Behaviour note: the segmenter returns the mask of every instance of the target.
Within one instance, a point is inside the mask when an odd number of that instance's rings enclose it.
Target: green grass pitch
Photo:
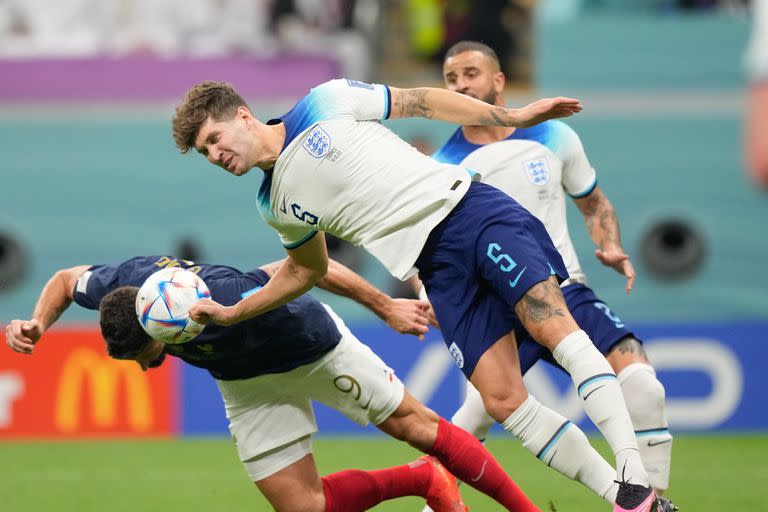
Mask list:
[[[181,440],[0,443],[0,510],[7,512],[158,512],[266,511],[271,509],[248,479],[236,458],[234,447],[228,439],[182,439]],[[768,452],[768,436],[678,436],[674,445],[670,495],[684,512],[720,512],[724,510],[767,511],[768,466],[765,457]],[[543,510],[548,510],[551,501],[559,512],[610,510],[609,506],[581,487],[540,464],[514,440],[498,436],[489,439],[488,446],[508,472]],[[404,463],[418,456],[417,452],[406,445],[383,438],[344,438],[322,437],[315,441],[315,454],[321,474],[354,467],[372,469]],[[462,486],[465,500],[474,512],[498,510],[494,503],[468,487]],[[417,498],[405,498],[380,505],[375,511],[420,511],[422,501]],[[599,450],[606,454],[605,444],[595,442]]]

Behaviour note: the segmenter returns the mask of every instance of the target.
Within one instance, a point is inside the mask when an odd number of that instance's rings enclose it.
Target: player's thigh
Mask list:
[[[515,335],[510,332],[502,337],[481,355],[470,380],[481,395],[485,408],[489,415],[499,422],[506,420],[526,399],[528,394],[523,382]]]
[[[526,291],[515,306],[515,312],[520,321],[533,340],[552,351],[562,339],[580,328],[567,306],[556,278],[552,276],[545,280],[535,284]]]
[[[320,362],[314,362],[300,367],[288,372],[232,381],[217,381],[223,399],[231,433],[241,462],[251,460],[278,448],[289,445],[318,431],[310,399],[307,393],[300,386],[306,374]]]
[[[324,358],[323,363],[308,373],[303,384],[310,398],[335,409],[362,426],[366,426],[370,423],[377,425],[389,418],[402,402],[405,391],[404,386],[393,370],[382,361],[370,348],[362,343],[342,324],[337,324],[342,335],[341,341],[328,356]]]
[[[561,339],[578,328],[568,311],[559,288],[559,282],[568,276],[565,266],[542,223],[527,211],[523,210],[515,216],[511,216],[486,227],[478,240],[476,256],[478,268],[481,276],[514,312],[533,338],[549,347],[556,345]]]
[[[317,470],[313,456],[310,452],[298,460],[266,478],[254,481],[257,487],[278,512],[322,512],[325,508],[324,493],[321,480]]]

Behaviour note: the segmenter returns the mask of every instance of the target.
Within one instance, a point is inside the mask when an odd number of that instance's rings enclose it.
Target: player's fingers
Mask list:
[[[16,352],[30,354],[34,346],[30,339],[26,341],[18,337],[13,334],[11,326],[6,327],[6,342],[7,346]]]
[[[636,276],[633,266],[628,260],[625,266],[625,274],[627,278],[626,294],[630,294],[633,288]]]
[[[427,323],[429,319],[429,315],[428,312],[422,309],[417,309],[415,313],[415,316],[420,323]]]
[[[575,98],[558,96],[554,99],[558,102],[566,104],[576,104],[580,105],[580,100]]]
[[[18,342],[13,345],[11,345],[11,349],[19,353],[26,354],[31,354],[33,350],[34,346],[34,345],[30,344],[20,343]]]
[[[434,310],[430,308],[429,313],[429,317],[428,324],[436,328],[439,328],[439,324],[434,313]]]
[[[8,339],[30,346],[34,344],[34,340],[32,339],[23,332],[23,322],[13,321],[8,327],[6,331],[6,335]]]
[[[594,253],[595,256],[601,263],[606,264],[605,254],[601,250],[597,249]]]
[[[211,319],[209,312],[211,308],[210,306],[198,304],[195,304],[189,309],[188,313],[190,318],[194,321],[201,324],[208,324]]]

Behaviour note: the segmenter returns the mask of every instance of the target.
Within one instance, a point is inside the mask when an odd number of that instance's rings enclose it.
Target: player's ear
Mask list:
[[[499,71],[500,72],[497,72],[494,78],[494,82],[496,87],[496,91],[500,94],[504,89],[506,78],[503,72]]]
[[[252,114],[248,108],[244,106],[239,106],[236,112],[236,116],[241,118],[246,121],[252,120],[254,118]]]

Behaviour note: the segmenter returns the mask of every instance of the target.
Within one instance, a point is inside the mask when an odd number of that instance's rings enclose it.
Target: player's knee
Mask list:
[[[481,397],[474,387],[469,386],[465,400],[460,408],[459,408],[451,419],[452,423],[470,433],[478,439],[484,439],[495,421],[491,416],[487,413]]]
[[[524,388],[520,390],[513,390],[503,395],[488,394],[483,397],[483,403],[487,414],[497,422],[502,423],[520,407],[527,398],[527,392]]]
[[[423,451],[432,446],[437,437],[437,433],[440,417],[435,413],[421,404],[417,404],[420,406],[404,410],[398,410],[384,422],[377,426],[390,436],[398,440],[406,442],[412,446]]]

